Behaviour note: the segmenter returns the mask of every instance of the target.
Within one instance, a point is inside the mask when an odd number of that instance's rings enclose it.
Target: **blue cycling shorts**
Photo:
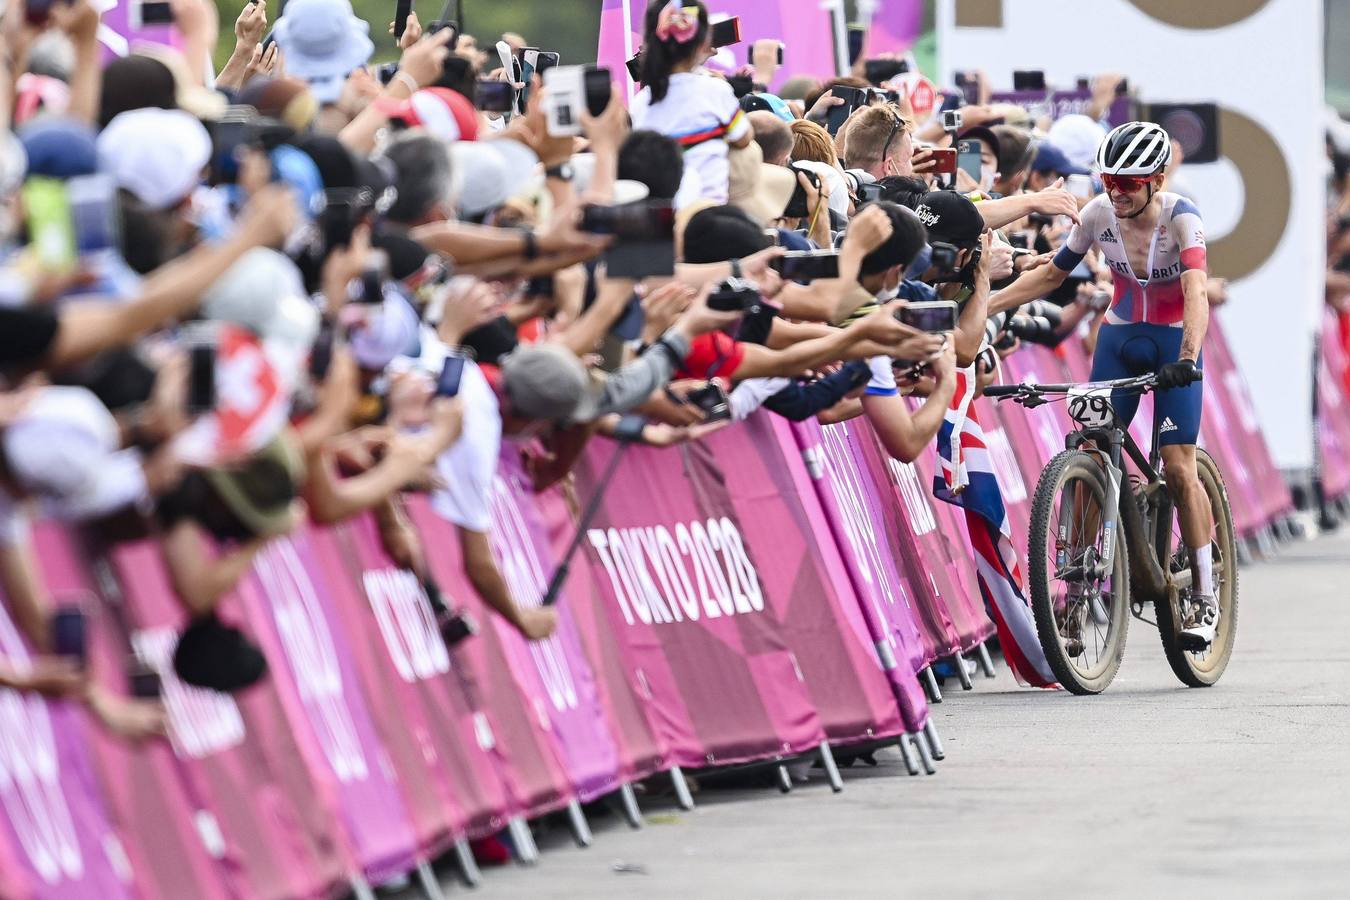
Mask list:
[[[1090,380],[1099,381],[1131,377],[1157,372],[1162,366],[1178,360],[1183,333],[1183,328],[1146,323],[1109,324],[1103,323],[1099,331]],[[1160,424],[1159,445],[1192,445],[1196,443],[1200,428],[1204,383],[1198,381],[1185,387],[1157,391],[1154,395],[1155,410]],[[1139,394],[1117,390],[1112,396],[1112,404],[1121,422],[1127,425],[1134,419],[1139,403]],[[1197,360],[1197,366],[1203,368],[1203,358]]]

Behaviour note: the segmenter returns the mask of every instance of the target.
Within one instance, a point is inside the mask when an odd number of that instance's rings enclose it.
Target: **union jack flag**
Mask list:
[[[934,496],[965,509],[968,534],[974,552],[978,581],[985,604],[992,611],[1002,651],[1016,679],[1032,687],[1056,687],[1056,683],[1038,639],[1033,615],[1025,596],[1019,556],[1013,544],[1006,510],[973,400],[977,383],[974,366],[956,371],[956,391],[938,435],[939,468],[934,479]]]

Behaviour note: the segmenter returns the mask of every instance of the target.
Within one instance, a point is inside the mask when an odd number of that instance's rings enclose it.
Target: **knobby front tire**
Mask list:
[[[1100,693],[1112,682],[1122,662],[1130,618],[1129,583],[1129,556],[1123,529],[1117,524],[1114,536],[1115,548],[1111,571],[1098,587],[1103,591],[1097,603],[1068,600],[1068,585],[1061,577],[1058,542],[1069,537],[1069,557],[1089,546],[1098,555],[1103,550],[1105,511],[1108,506],[1108,487],[1104,470],[1095,457],[1080,450],[1064,450],[1049,461],[1038,482],[1032,505],[1027,565],[1033,612],[1041,645],[1057,681],[1068,691],[1082,695]],[[1076,657],[1068,652],[1066,634],[1073,630],[1064,619],[1078,614],[1084,651]],[[1084,541],[1090,531],[1091,543]]]

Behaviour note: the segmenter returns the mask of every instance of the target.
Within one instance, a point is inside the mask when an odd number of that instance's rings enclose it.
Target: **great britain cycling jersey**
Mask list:
[[[1145,323],[1181,327],[1184,307],[1181,274],[1188,270],[1207,271],[1206,248],[1202,221],[1194,204],[1178,194],[1160,191],[1161,209],[1149,248],[1147,277],[1140,279],[1132,269],[1116,217],[1107,194],[1100,195],[1084,206],[1080,213],[1080,220],[1054,258],[1054,264],[1063,271],[1072,271],[1095,242],[1113,273],[1114,295],[1104,321],[1111,324]]]

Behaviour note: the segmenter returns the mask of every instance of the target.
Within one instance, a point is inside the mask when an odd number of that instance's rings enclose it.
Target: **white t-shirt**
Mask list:
[[[738,142],[752,133],[752,128],[729,84],[711,76],[694,73],[678,73],[671,76],[667,95],[660,102],[652,102],[651,88],[643,88],[632,101],[630,112],[635,128],[655,131],[672,138],[685,147],[684,158],[685,170],[698,172],[702,187],[700,198],[726,204],[729,178],[728,144]]]
[[[502,420],[498,401],[482,370],[473,361],[467,361],[463,371],[459,392],[463,408],[462,430],[459,439],[437,458],[437,471],[446,486],[432,494],[431,504],[434,511],[459,527],[476,532],[488,533],[491,523],[490,498],[498,463],[502,434]]]

